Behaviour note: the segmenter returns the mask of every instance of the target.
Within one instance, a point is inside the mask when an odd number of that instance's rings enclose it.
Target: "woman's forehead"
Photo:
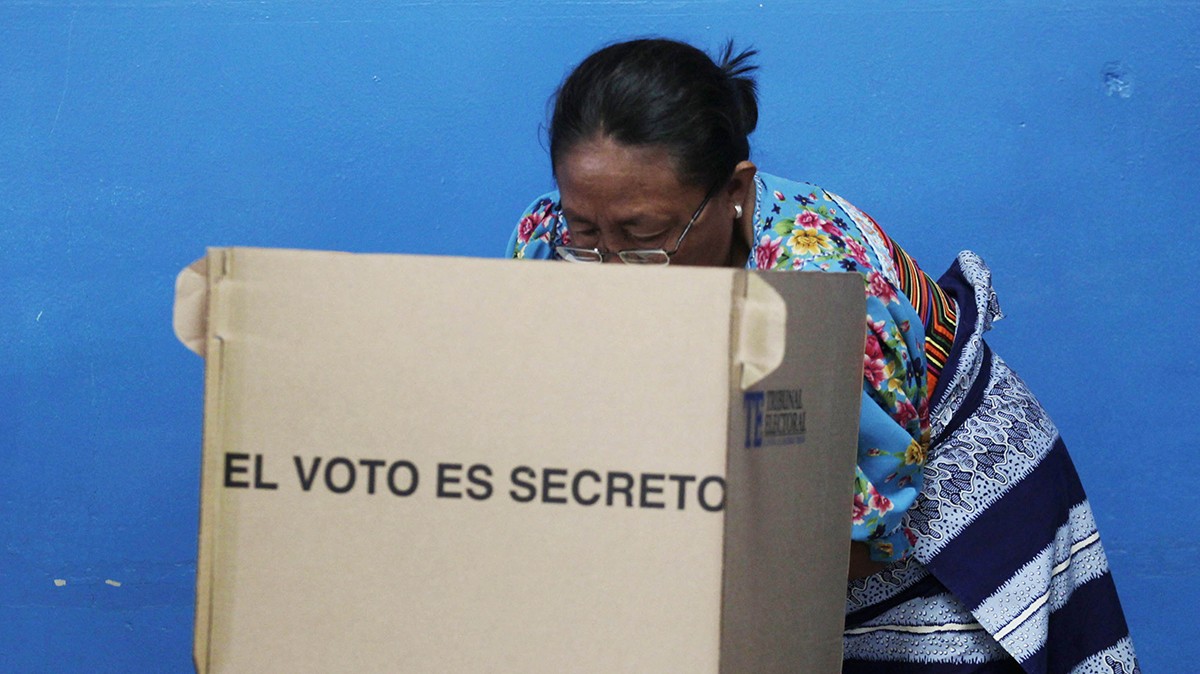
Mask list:
[[[557,168],[557,177],[564,210],[581,214],[600,208],[626,210],[672,210],[676,204],[690,201],[693,193],[701,190],[682,184],[677,174],[670,154],[662,146],[633,146],[620,144],[607,136],[583,142],[571,149],[562,159]]]

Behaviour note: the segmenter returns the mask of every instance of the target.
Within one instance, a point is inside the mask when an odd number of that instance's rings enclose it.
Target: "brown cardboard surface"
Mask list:
[[[836,477],[854,474],[854,435],[846,452],[845,417],[850,413],[857,429],[865,308],[860,279],[851,274],[766,274],[756,275],[787,299],[787,355],[780,365],[745,394],[747,414],[731,425],[728,464],[729,502],[725,514],[724,609],[721,660],[722,672],[840,672],[845,589],[850,524],[844,512],[852,497],[851,483]],[[770,425],[769,416],[803,415],[803,441],[774,444],[765,436],[761,447],[745,449],[746,423],[754,414],[753,395],[762,391],[763,426]],[[828,567],[844,570],[830,578]]]
[[[201,534],[197,589],[196,656],[199,671],[611,672],[616,671],[836,671],[838,667],[863,318],[861,281],[848,275],[764,274],[769,290],[741,270],[588,268],[561,264],[251,249],[213,249],[208,258],[206,402]],[[802,390],[805,433],[748,449],[747,420],[757,392]],[[633,483],[628,504],[619,488],[607,503],[607,484]],[[781,367],[769,368],[779,343],[786,334]]]

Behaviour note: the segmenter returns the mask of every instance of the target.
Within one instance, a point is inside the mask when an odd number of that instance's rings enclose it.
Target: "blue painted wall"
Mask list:
[[[64,2],[7,0],[0,8],[0,573],[0,671],[185,671],[189,670],[203,363],[174,340],[170,320],[173,275],[207,246],[228,244],[469,255],[497,255],[519,210],[551,180],[539,132],[547,98],[569,66],[606,41],[637,34],[662,33],[713,48],[729,35],[761,48],[762,118],[754,156],[766,170],[827,185],[870,212],[929,269],[940,271],[960,248],[973,247],[991,263],[1008,317],[991,341],[1032,385],[1061,425],[1091,495],[1146,670],[1189,673],[1200,659],[1195,568],[1200,539],[1192,520],[1199,408],[1188,384],[1200,374],[1196,358],[1200,124],[1200,8],[1198,2],[934,2],[634,1],[617,3],[534,0],[421,3],[124,0]]]

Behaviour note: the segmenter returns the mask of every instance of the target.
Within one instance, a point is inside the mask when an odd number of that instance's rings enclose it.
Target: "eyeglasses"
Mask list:
[[[604,251],[594,248],[584,248],[559,245],[555,249],[561,257],[567,261],[579,263],[602,263],[607,257],[615,254],[624,264],[653,265],[665,266],[669,264],[671,258],[679,249],[683,240],[697,220],[721,183],[717,182],[708,192],[681,233],[672,250],[659,249],[629,249],[612,252]],[[559,221],[564,221],[560,214]]]

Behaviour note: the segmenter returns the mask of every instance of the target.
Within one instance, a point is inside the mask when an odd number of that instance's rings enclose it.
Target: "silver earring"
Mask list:
[[[734,204],[735,215],[735,219],[740,219],[743,214],[743,208],[741,204]]]

